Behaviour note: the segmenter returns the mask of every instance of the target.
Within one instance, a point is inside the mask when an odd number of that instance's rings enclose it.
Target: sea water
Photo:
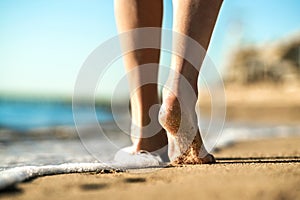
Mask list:
[[[33,165],[58,164],[69,162],[95,162],[97,161],[87,150],[78,136],[73,117],[72,104],[70,103],[55,101],[46,101],[12,100],[0,99],[0,171],[6,169],[18,166]],[[100,140],[94,140],[98,134],[96,125],[89,124],[89,119],[84,119],[89,126],[83,128],[86,133],[85,141],[90,141],[101,147],[104,152],[115,152],[116,147],[112,145],[103,134]],[[101,123],[105,123],[108,128],[108,132],[118,132],[118,129],[110,130],[114,128],[109,123],[113,121],[111,113],[107,107],[103,106],[96,106],[96,112],[97,118]],[[83,104],[77,111],[82,116],[87,116],[88,109]],[[123,140],[125,146],[130,142],[123,138],[115,136],[116,140]],[[111,153],[107,153],[105,160],[111,158]]]
[[[0,178],[3,182],[3,188],[10,183],[26,179],[30,176],[33,176],[32,172],[41,175],[45,174],[84,171],[92,171],[101,164],[111,162],[116,152],[122,148],[130,145],[130,132],[129,134],[130,120],[128,117],[120,118],[124,125],[122,131],[114,121],[114,117],[109,109],[104,106],[96,106],[96,116],[99,123],[95,124],[89,124],[89,118],[83,118],[88,126],[76,127],[74,123],[72,108],[71,103],[59,102],[47,102],[8,100],[0,99]],[[300,126],[279,126],[256,125],[248,123],[236,123],[225,121],[220,132],[213,132],[206,134],[210,125],[210,121],[204,118],[200,123],[201,133],[204,139],[204,143],[212,150],[216,147],[221,147],[240,140],[256,139],[268,137],[299,135],[300,131]],[[76,110],[83,116],[88,116],[89,109],[84,106]],[[84,134],[78,134],[79,129]],[[8,170],[13,168],[16,169],[9,172]],[[74,165],[65,165],[65,163],[72,164]],[[99,126],[102,128],[99,132]],[[123,129],[127,126],[127,130]]]
[[[0,99],[0,170],[18,166],[31,165],[58,164],[69,162],[97,162],[106,161],[112,158],[114,153],[124,146],[130,145],[130,138],[129,134],[130,120],[126,118],[122,120],[127,124],[128,129],[124,131],[119,129],[115,123],[110,109],[104,106],[100,106],[96,107],[96,114],[100,124],[91,124],[86,127],[81,127],[80,131],[85,133],[84,137],[78,135],[74,122],[72,108],[72,104],[58,101],[54,102],[50,101],[46,102],[28,101],[8,100]],[[241,123],[225,122],[221,132],[206,134],[205,132],[209,124],[209,120],[205,119],[200,122],[201,129],[206,145],[214,147],[217,146],[223,146],[238,140],[244,140],[265,137],[283,136],[296,135],[300,133],[300,126],[280,126],[255,125],[248,123]],[[86,145],[97,146],[99,150],[103,152],[100,157],[88,151],[91,149]],[[84,117],[87,111],[84,105],[79,110]],[[99,130],[99,125],[104,129],[100,134]],[[85,119],[87,124],[89,119]]]

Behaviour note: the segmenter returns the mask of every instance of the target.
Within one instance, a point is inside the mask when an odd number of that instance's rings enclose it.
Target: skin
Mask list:
[[[140,87],[136,90],[131,92],[131,103],[132,123],[136,125],[131,131],[133,146],[133,151],[145,150],[152,152],[166,146],[167,144],[167,137],[162,127],[159,123],[157,117],[160,109],[157,109],[152,113],[154,122],[158,126],[159,132],[153,136],[153,134],[140,129],[139,127],[143,127],[149,124],[151,120],[149,113],[150,108],[154,105],[160,104],[158,93],[157,84],[150,84],[139,87],[142,83],[141,78],[142,74],[137,74],[139,75],[129,77],[129,80],[131,88]],[[161,0],[115,0],[115,10],[116,20],[119,32],[124,32],[132,29],[144,27],[161,27],[162,23],[162,15],[163,5]],[[125,70],[128,72],[141,65],[149,63],[153,63],[151,67],[152,71],[150,75],[146,75],[149,80],[154,83],[157,82],[158,76],[158,67],[160,52],[158,49],[140,49],[124,55]],[[134,36],[129,40],[134,41]],[[160,36],[158,41],[155,42],[160,42]]]
[[[204,56],[199,56],[198,65],[194,66],[181,57],[172,54],[171,68],[177,73],[169,75],[167,86],[168,84],[168,89],[164,89],[163,94],[163,101],[160,109],[154,106],[160,103],[158,97],[157,84],[159,56],[160,52],[158,49],[140,49],[124,55],[125,70],[129,72],[134,69],[139,69],[141,65],[151,63],[151,73],[140,71],[140,73],[132,74],[128,76],[131,89],[143,85],[139,88],[131,91],[132,124],[134,125],[131,131],[133,144],[132,149],[133,153],[143,150],[151,152],[161,149],[160,154],[164,153],[164,148],[168,143],[168,152],[170,159],[173,163],[186,164],[213,163],[214,159],[212,155],[208,154],[204,148],[197,123],[197,117],[195,109],[197,98],[188,98],[184,94],[187,81],[195,97],[198,97],[198,91],[197,84],[199,72]],[[221,0],[174,0],[173,31],[189,36],[197,42],[206,50],[207,50],[213,30],[222,2]],[[162,23],[163,9],[162,0],[115,0],[115,12],[117,24],[119,32],[123,32],[142,27],[161,27]],[[178,46],[184,54],[190,54],[191,48],[186,42]],[[155,126],[155,130],[160,130],[154,136],[150,129],[142,129],[150,123]],[[142,81],[145,77],[153,83],[144,85]],[[160,42],[160,36],[152,38],[158,40],[152,42]],[[133,36],[128,39],[134,43],[135,37]],[[149,113],[152,106],[152,111]]]

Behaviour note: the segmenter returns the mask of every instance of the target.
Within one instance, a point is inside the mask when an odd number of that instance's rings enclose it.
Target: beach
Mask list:
[[[43,176],[17,184],[0,192],[0,199],[145,199],[247,199],[300,199],[300,134],[299,119],[300,96],[298,90],[293,90],[282,88],[265,89],[264,87],[242,88],[226,87],[226,121],[221,135],[213,151],[218,163],[209,165],[190,165],[117,171],[111,170],[105,170],[95,173],[79,173]],[[94,162],[91,156],[87,153],[73,128],[68,126],[59,128],[33,131],[24,134],[7,132],[2,132],[2,161],[1,166],[2,170],[17,166],[42,165],[84,162]],[[86,142],[99,146],[100,150],[109,152],[113,155],[115,148],[112,143],[120,147],[128,144],[128,137],[108,123],[107,130],[109,140],[96,137],[94,128],[83,129],[87,136]],[[200,98],[204,100],[200,105],[203,112],[210,114],[209,98]],[[203,141],[207,142],[216,139],[218,135],[212,135]]]
[[[194,165],[170,167],[161,169],[133,170],[125,172],[111,173],[107,172],[101,173],[85,173],[58,175],[41,177],[20,184],[1,193],[0,195],[2,199],[70,199],[74,200],[79,199],[153,199],[157,198],[162,199],[229,199],[300,199],[300,137],[286,137],[284,138],[271,138],[259,140],[244,141],[238,142],[215,153],[217,160],[217,164],[205,165]]]
[[[256,1],[163,1],[42,1],[0,1],[1,54],[0,65],[0,200],[16,200],[65,199],[69,200],[118,199],[140,200],[145,199],[226,199],[255,199],[288,200],[300,199],[300,32],[299,15],[300,1],[286,2]],[[189,165],[181,163],[198,163],[202,161],[214,163]],[[171,163],[165,154],[168,148]],[[216,157],[207,156],[206,152]]]
[[[236,122],[275,125],[295,125],[300,124],[300,84],[295,85],[289,84],[276,85],[264,83],[259,84],[248,85],[228,84],[225,85],[226,107],[226,122]],[[200,107],[204,115],[205,114],[210,115],[211,109],[211,98],[209,93],[207,90],[203,90],[200,97]]]

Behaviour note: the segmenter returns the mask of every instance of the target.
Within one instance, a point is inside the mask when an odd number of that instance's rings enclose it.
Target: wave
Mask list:
[[[123,162],[99,163],[69,163],[57,165],[33,166],[27,166],[17,167],[6,170],[0,172],[0,190],[2,190],[17,184],[21,182],[43,176],[49,175],[53,175],[73,173],[85,173],[89,172],[102,173],[111,173],[116,172],[125,171],[129,169],[135,169],[164,167],[168,164],[164,163],[148,162],[144,159],[142,163],[140,162],[130,163],[126,164]]]
[[[29,153],[30,156],[34,155],[37,157],[25,157],[29,155],[23,153],[17,156],[13,154],[9,155],[2,155],[3,167],[4,165],[3,171],[0,170],[0,191],[8,187],[29,179],[35,178],[40,176],[72,173],[93,172],[97,173],[106,170],[110,171],[147,168],[160,167],[164,167],[167,163],[148,162],[146,158],[141,162],[126,163],[118,162],[109,162],[101,163],[98,161],[94,162],[94,160],[86,158],[87,154],[80,145],[80,141],[62,140],[63,141],[56,140],[50,141],[48,140],[43,142],[41,141],[34,145],[29,142],[27,146],[23,141],[22,146],[18,143],[14,146],[9,147],[4,151],[9,152],[7,149],[12,148],[14,153],[19,146],[21,150],[30,146],[35,153]],[[300,136],[300,126],[252,126],[239,124],[239,125],[230,124],[230,127],[225,127],[221,135],[219,136],[204,136],[205,145],[218,148],[223,148],[238,141],[266,138],[297,136]],[[113,155],[113,149],[108,144],[110,143],[102,141],[102,145],[97,145],[102,147],[104,152],[109,152]],[[51,155],[44,152],[40,155],[37,153],[44,149],[52,149]],[[126,143],[123,143],[124,139],[122,139],[122,145],[116,145],[118,146],[122,146]],[[100,141],[94,141],[96,146]],[[77,160],[72,160],[75,154]],[[29,159],[24,163],[25,158]],[[11,165],[13,160],[15,165]],[[117,140],[112,139],[115,143]],[[68,149],[64,147],[68,145]],[[62,153],[66,153],[63,157]],[[20,165],[27,165],[25,166],[18,166]],[[18,157],[20,160],[16,160]]]

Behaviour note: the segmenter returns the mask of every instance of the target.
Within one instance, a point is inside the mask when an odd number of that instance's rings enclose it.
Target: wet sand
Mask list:
[[[143,170],[139,170],[127,172],[99,174],[72,174],[41,177],[18,185],[0,194],[0,198],[7,199],[70,199],[74,200],[85,199],[195,199],[300,199],[300,137],[294,137],[292,138],[277,138],[243,142],[239,142],[216,153],[217,163],[212,165],[202,165],[186,166],[157,169],[148,172]]]

